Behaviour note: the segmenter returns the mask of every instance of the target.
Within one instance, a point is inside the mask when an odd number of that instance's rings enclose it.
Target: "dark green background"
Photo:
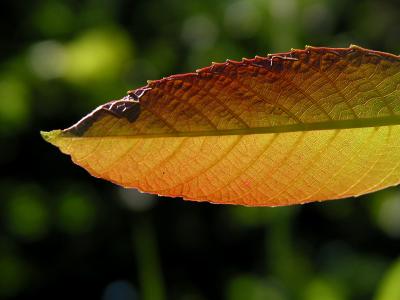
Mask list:
[[[180,1],[176,0],[108,1],[1,1],[0,37],[0,299],[51,299],[158,300],[167,299],[190,300],[213,299],[244,300],[268,299],[333,300],[356,299],[400,300],[400,192],[395,188],[359,198],[282,208],[250,208],[185,202],[180,199],[157,198],[122,189],[112,184],[92,177],[40,137],[39,131],[68,127],[98,105],[124,96],[127,90],[145,85],[147,79],[156,79],[175,73],[188,72],[228,58],[237,59],[300,48],[305,45],[345,47],[352,43],[377,50],[400,53],[400,3],[396,0],[347,1],[343,0],[222,0]]]

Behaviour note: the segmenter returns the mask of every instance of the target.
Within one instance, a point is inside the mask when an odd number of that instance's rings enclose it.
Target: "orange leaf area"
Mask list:
[[[71,155],[73,161],[87,170],[93,175],[126,187],[133,187],[145,192],[194,200],[255,206],[277,206],[357,196],[397,184],[400,180],[400,57],[354,46],[347,48],[318,48],[314,47],[250,59],[215,64],[192,73],[171,76],[160,80],[149,82],[147,86],[128,92],[128,96],[102,105],[70,128],[41,133],[45,139],[60,148],[62,152]]]

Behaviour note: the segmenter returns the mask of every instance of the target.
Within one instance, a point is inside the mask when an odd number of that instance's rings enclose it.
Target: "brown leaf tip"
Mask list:
[[[86,131],[96,122],[102,118],[107,115],[112,115],[118,118],[123,118],[127,119],[131,123],[135,121],[139,117],[140,113],[140,106],[138,102],[139,97],[142,95],[139,91],[139,95],[135,92],[141,89],[137,89],[132,95],[130,94],[122,99],[109,102],[103,105],[102,105],[86,116],[77,123],[71,127],[64,130],[63,134],[67,136],[83,136]],[[133,99],[133,95],[135,95]],[[141,92],[144,93],[145,91]]]

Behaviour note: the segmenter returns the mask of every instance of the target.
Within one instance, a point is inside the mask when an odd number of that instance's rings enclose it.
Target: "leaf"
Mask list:
[[[177,75],[149,82],[146,86],[129,92],[125,98],[107,103],[99,107],[70,128],[41,133],[45,139],[59,148],[63,153],[71,155],[73,161],[93,175],[126,187],[133,187],[145,192],[169,196],[177,196],[192,200],[259,206],[286,205],[356,196],[398,184],[400,179],[400,56],[350,46],[350,48],[318,48],[314,47],[234,62],[216,63],[193,73]]]

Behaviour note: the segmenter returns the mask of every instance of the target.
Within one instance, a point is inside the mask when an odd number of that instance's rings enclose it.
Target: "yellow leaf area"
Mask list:
[[[234,62],[218,63],[189,74],[174,75],[160,80],[150,82],[145,87],[129,92],[127,97],[104,104],[68,129],[42,133],[45,139],[60,148],[62,152],[71,155],[73,161],[94,175],[125,187],[133,187],[146,192],[192,200],[258,206],[279,206],[357,196],[400,183],[400,57],[353,46],[348,48],[318,48],[314,47]]]

